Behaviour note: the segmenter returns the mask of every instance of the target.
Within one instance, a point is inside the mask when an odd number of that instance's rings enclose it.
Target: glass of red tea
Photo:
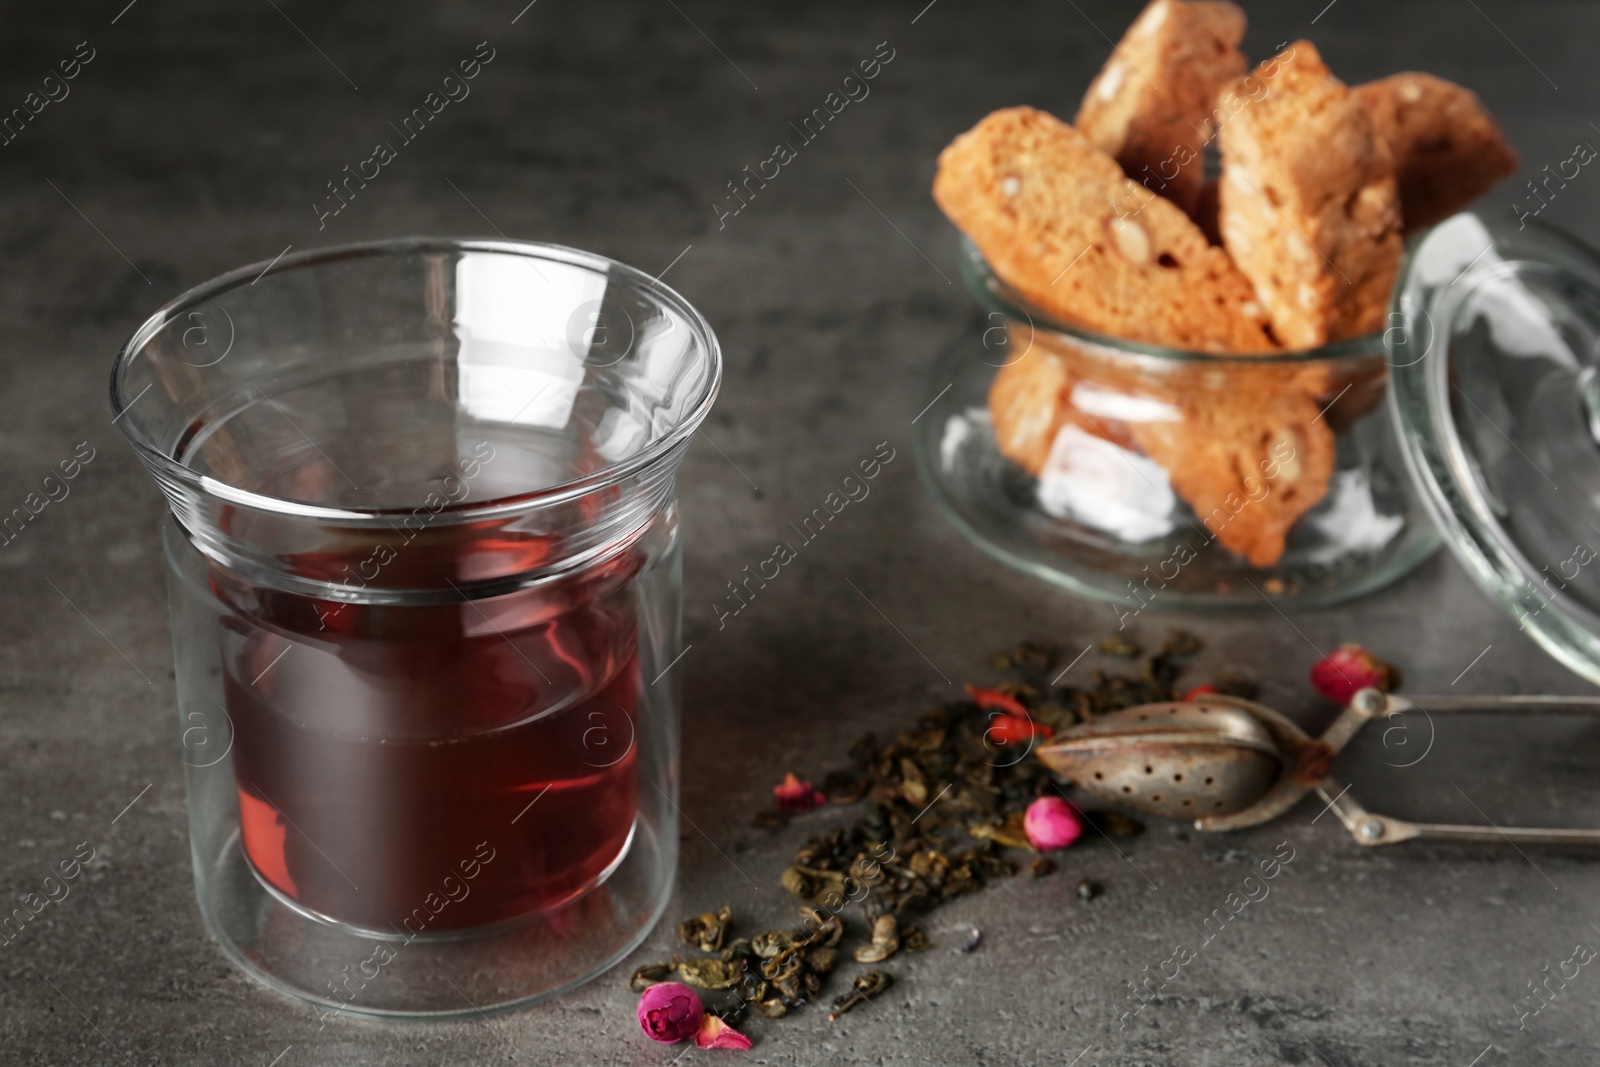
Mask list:
[[[247,973],[330,1016],[433,1017],[469,1015],[549,997],[604,970],[640,943],[665,906],[675,868],[681,577],[675,471],[720,385],[721,353],[705,319],[658,279],[596,255],[534,243],[410,239],[299,253],[230,273],[187,292],[146,321],[118,355],[111,383],[113,415],[170,504],[165,540],[192,856],[201,911],[214,937]]]

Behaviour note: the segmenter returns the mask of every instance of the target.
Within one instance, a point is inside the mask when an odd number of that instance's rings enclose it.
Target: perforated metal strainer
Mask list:
[[[1196,701],[1150,704],[1110,713],[1063,732],[1037,750],[1038,758],[1090,800],[1159,816],[1193,818],[1196,830],[1219,831],[1254,826],[1284,813],[1310,791],[1319,793],[1361,845],[1377,845],[1418,838],[1521,843],[1600,844],[1600,830],[1520,828],[1408,822],[1367,812],[1328,772],[1332,759],[1367,721],[1417,711],[1441,713],[1600,714],[1600,698],[1528,697],[1400,697],[1369,688],[1359,691],[1321,738],[1313,739],[1291,721],[1264,704],[1213,694]]]

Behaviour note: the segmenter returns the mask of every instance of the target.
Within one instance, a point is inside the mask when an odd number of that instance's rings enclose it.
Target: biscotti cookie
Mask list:
[[[1107,380],[1105,355],[1061,335],[1039,333],[1027,338],[1019,352],[1012,348],[989,390],[989,409],[1000,453],[1036,476],[1045,465],[1059,430],[1069,423],[1120,448],[1132,450],[1136,448],[1128,423],[1107,411],[1105,402],[1094,403],[1094,394],[1116,398],[1147,395],[1148,387],[1136,373],[1127,380]],[[1163,402],[1151,396],[1149,402]],[[1088,390],[1086,399],[1079,390]]]
[[[1211,537],[1258,568],[1275,565],[1283,554],[1288,531],[1297,519],[1325,497],[1335,461],[1335,439],[1312,398],[1296,389],[1261,396],[1251,391],[1217,390],[1181,398],[1182,420],[1134,423],[1131,430],[1140,449],[1167,471],[1174,490],[1189,504]]]
[[[1356,96],[1331,74],[1310,42],[1299,41],[1256,69],[1254,85],[1270,87],[1232,117],[1219,134],[1224,169],[1219,190],[1219,226],[1226,248],[1267,309],[1278,341],[1292,348],[1307,348],[1381,328],[1401,255],[1400,217],[1393,164],[1387,143],[1375,133],[1373,120]],[[1243,93],[1252,83],[1246,78],[1237,88]]]
[[[991,384],[989,395],[989,409],[999,451],[1004,456],[1037,477],[1044,466],[1057,433],[1067,419],[1071,380],[1061,358],[1043,349],[1030,349],[1027,353],[1003,366]]]
[[[1273,348],[1250,283],[1179,208],[1125,177],[1117,163],[1074,129],[1042,111],[1023,107],[996,111],[944,149],[932,193],[948,217],[976,243],[993,269],[1028,301],[1051,316],[1108,335],[1185,349],[1241,353],[1263,352]]]
[[[1473,92],[1448,81],[1422,73],[1407,72],[1356,87],[1354,92],[1371,116],[1377,133],[1387,142],[1393,156],[1404,232],[1414,233],[1456,213],[1517,168],[1517,156]]]
[[[1153,0],[1130,27],[1086,93],[1074,125],[1098,147],[1119,162],[1127,176],[1192,213],[1203,181],[1203,151],[1223,117],[1216,113],[1219,90],[1245,72],[1247,61],[1237,47],[1247,25],[1244,13],[1232,3]]]

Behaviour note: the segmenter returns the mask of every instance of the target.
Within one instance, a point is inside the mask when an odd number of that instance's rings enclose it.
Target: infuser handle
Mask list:
[[[1361,702],[1373,708],[1366,716],[1376,718],[1413,711],[1449,713],[1502,714],[1600,714],[1600,697],[1523,695],[1509,696],[1419,695],[1409,697],[1380,693],[1376,690],[1362,690],[1352,699],[1351,706]],[[1367,698],[1368,693],[1376,694],[1376,698]]]
[[[1360,845],[1371,846],[1394,844],[1409,840],[1423,840],[1541,845],[1600,845],[1600,829],[1579,829],[1485,826],[1412,822],[1369,812],[1332,777],[1325,777],[1314,789]]]

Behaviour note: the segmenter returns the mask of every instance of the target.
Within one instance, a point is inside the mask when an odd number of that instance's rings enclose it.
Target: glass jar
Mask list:
[[[1146,608],[1216,610],[1329,605],[1376,590],[1410,571],[1440,544],[1412,481],[1384,402],[1390,358],[1378,333],[1307,352],[1240,356],[1178,351],[1096,334],[1051,320],[1026,302],[991,271],[974,245],[963,237],[960,263],[964,279],[984,310],[981,318],[942,356],[929,377],[914,444],[924,481],[958,529],[988,553],[1077,594],[1108,602],[1123,625]],[[992,410],[998,407],[1005,422],[998,437]]]
[[[552,995],[598,974],[638,945],[665,907],[675,870],[681,579],[675,470],[719,388],[720,352],[707,323],[676,293],[632,268],[570,249],[514,242],[408,240],[308,252],[231,273],[190,291],[146,321],[119,354],[111,381],[114,415],[172,508],[165,539],[192,858],[201,910],[217,942],[251,976],[328,1012],[383,1017],[463,1017]]]
[[[1414,356],[1396,364],[1391,402],[1413,476],[1447,543],[1468,576],[1552,657],[1593,684],[1600,685],[1600,506],[1600,253],[1573,235],[1535,220],[1492,220],[1462,213],[1438,225],[1413,249],[1397,288],[1390,344]]]

